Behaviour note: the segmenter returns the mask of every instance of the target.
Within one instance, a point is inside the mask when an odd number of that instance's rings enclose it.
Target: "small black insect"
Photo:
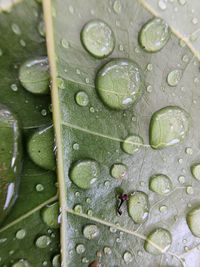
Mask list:
[[[118,196],[119,201],[120,200],[119,204],[117,208],[117,213],[121,216],[122,215],[122,211],[121,208],[123,203],[128,200],[128,195],[126,194],[122,194]]]

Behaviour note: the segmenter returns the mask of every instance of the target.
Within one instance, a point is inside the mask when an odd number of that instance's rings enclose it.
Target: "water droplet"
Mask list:
[[[87,213],[88,216],[92,216],[93,215],[93,211],[92,210],[88,210]]]
[[[144,85],[143,84],[143,75],[141,70],[138,65],[134,62],[128,59],[113,59],[104,65],[99,71],[97,75],[97,83],[96,81],[97,90],[103,102],[108,106],[113,109],[122,110],[126,109],[132,105],[136,102],[143,92]]]
[[[116,14],[120,14],[122,9],[121,3],[120,0],[115,0],[113,4],[113,9]]]
[[[26,230],[25,229],[21,229],[17,231],[16,234],[16,238],[20,240],[24,238],[26,235]]]
[[[195,192],[194,191],[192,186],[187,186],[186,189],[186,193],[190,195],[191,195]]]
[[[106,255],[110,255],[112,252],[111,248],[109,247],[104,247],[104,249],[103,250]]]
[[[64,46],[62,47],[68,49],[70,47],[69,43],[66,39],[62,39],[61,41],[61,45]]]
[[[150,177],[149,185],[149,189],[161,195],[165,195],[169,194],[172,190],[172,183],[169,177],[163,174],[157,174]]]
[[[192,165],[191,168],[191,172],[194,178],[196,178],[199,182],[200,180],[200,163],[196,163]]]
[[[24,63],[20,68],[19,73],[19,79],[24,88],[30,92],[36,94],[48,94],[49,92],[49,82],[50,78],[49,73],[49,68],[48,59],[45,57],[40,57],[42,58],[37,58],[33,60],[29,60]]]
[[[105,181],[104,184],[106,187],[109,187],[110,183],[109,181]]]
[[[178,0],[179,4],[181,5],[185,5],[187,1],[185,0]]]
[[[89,103],[89,98],[87,94],[83,91],[78,91],[80,92],[76,93],[75,99],[77,104],[80,106],[84,107],[88,105]]]
[[[194,25],[198,23],[198,18],[194,17],[193,19],[192,17],[192,22]]]
[[[83,209],[81,205],[79,204],[78,204],[74,206],[74,211],[77,213],[83,213]]]
[[[78,197],[80,196],[80,192],[76,191],[78,192],[75,192],[75,196]]]
[[[37,184],[36,187],[35,187],[37,192],[42,192],[44,190],[44,186],[41,184]]]
[[[11,88],[14,92],[18,91],[18,88],[16,84],[11,84]]]
[[[79,187],[83,189],[89,189],[97,179],[100,174],[100,169],[99,165],[96,161],[92,160],[80,160],[82,161],[78,161],[74,164],[73,165],[70,172],[70,177],[73,183],[77,185]]]
[[[46,109],[42,109],[41,112],[41,113],[42,116],[46,116],[47,114],[47,110]]]
[[[161,109],[154,113],[151,119],[150,128],[150,145],[155,149],[159,149],[174,145],[178,143],[184,139],[189,129],[189,117],[188,113],[184,110],[178,107],[173,106],[169,106]]]
[[[98,237],[100,232],[99,231],[98,227],[95,225],[88,225],[84,227],[83,232],[84,237],[90,240],[94,239]]]
[[[52,262],[52,266],[55,267],[61,267],[61,258],[59,254],[58,254],[54,256]]]
[[[144,222],[148,217],[149,211],[149,204],[148,197],[145,193],[141,192],[137,191],[139,192],[135,192],[129,197],[128,204],[128,210],[129,214],[132,218],[135,223],[140,224]]]
[[[146,89],[147,92],[150,93],[152,92],[152,86],[150,85],[148,85]]]
[[[172,242],[172,240],[170,232],[167,230],[162,228],[158,228],[153,231],[147,236],[147,240],[145,241],[144,246],[145,250],[151,254],[158,255],[166,252],[169,248]],[[155,246],[152,245],[155,244]],[[159,247],[160,249],[160,250],[158,249]]]
[[[89,21],[83,28],[81,32],[81,40],[84,47],[90,54],[98,58],[102,58],[106,57],[111,54],[114,48],[115,44],[115,38],[113,32],[109,26],[103,21],[95,19],[96,20]]]
[[[43,19],[39,22],[38,26],[38,30],[39,34],[43,37],[45,37],[46,33],[44,20]]]
[[[72,14],[74,14],[74,10],[73,6],[69,6],[69,12]]]
[[[185,151],[188,155],[192,155],[193,153],[193,151],[191,147],[187,147]]]
[[[167,206],[163,205],[159,207],[159,211],[162,213],[166,213],[168,209]]]
[[[116,233],[117,231],[117,229],[113,227],[110,227],[110,232],[112,233]]]
[[[143,146],[143,139],[139,136],[135,135],[131,135],[126,138],[122,144],[122,148],[127,154],[131,154],[131,155],[139,151],[140,147]]]
[[[94,113],[95,111],[94,107],[90,107],[90,109],[89,109],[91,113]]]
[[[200,237],[200,222],[199,224],[200,220],[200,208],[199,206],[193,209],[188,213],[186,218],[188,226],[194,236]]]
[[[56,165],[55,161],[54,148],[54,135],[53,128],[54,127],[50,126],[35,131],[31,136],[28,141],[28,153],[33,162],[39,166],[45,169],[52,170],[54,170]]]
[[[150,62],[148,65],[147,63],[147,69],[148,71],[152,71],[153,70],[153,66]]]
[[[166,10],[167,6],[166,2],[162,0],[159,0],[158,3],[158,7],[162,10]]]
[[[179,180],[180,184],[184,184],[185,182],[185,177],[182,175],[178,177],[178,182]]]
[[[167,81],[168,85],[173,87],[177,86],[182,77],[182,70],[179,70],[177,69],[172,71],[168,74],[167,79]]]
[[[189,62],[189,56],[188,55],[184,55],[182,58],[183,62],[185,62],[185,63]]]
[[[142,48],[148,52],[156,52],[160,50],[165,46],[169,39],[170,35],[170,30],[168,25],[166,22],[159,18],[154,18],[150,20],[142,27],[142,28],[139,35],[139,40],[142,47]]]
[[[90,204],[92,202],[91,198],[86,198],[86,203]]]
[[[47,235],[43,235],[39,237],[36,239],[35,245],[39,248],[45,248],[49,246],[51,242],[51,241],[50,237],[46,236]]]
[[[79,144],[78,143],[74,143],[73,146],[74,151],[75,150],[79,150]]]
[[[58,228],[59,228],[58,220],[59,210],[59,205],[57,201],[56,203],[54,203],[45,207],[42,211],[42,218],[44,222],[47,225],[51,228],[57,229]]]
[[[24,47],[26,46],[26,42],[22,39],[20,41],[21,46]]]
[[[18,25],[13,23],[11,26],[12,30],[16,35],[20,35],[21,33],[21,31]]]
[[[111,169],[110,173],[111,171],[111,175],[113,178],[120,179],[125,178],[127,175],[127,166],[123,164],[119,163],[116,163],[112,165]]]
[[[123,258],[126,264],[127,264],[133,261],[133,255],[128,251],[127,251],[123,254]]]
[[[28,261],[24,259],[20,259],[20,260],[13,264],[12,267],[32,267],[32,266]]]
[[[138,250],[137,253],[138,256],[141,257],[143,256],[143,252],[140,250]]]
[[[86,250],[84,245],[82,244],[78,244],[76,247],[76,252],[79,254],[83,254],[85,251]]]
[[[3,54],[3,51],[0,47],[0,56],[4,55]]]

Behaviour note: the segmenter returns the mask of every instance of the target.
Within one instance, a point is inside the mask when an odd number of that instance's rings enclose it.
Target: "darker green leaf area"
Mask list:
[[[34,1],[27,0],[16,4],[7,12],[0,12],[0,47],[1,51],[0,62],[0,103],[4,104],[9,107],[12,111],[19,119],[22,126],[23,158],[23,167],[17,200],[10,212],[1,226],[0,231],[0,266],[10,266],[22,259],[26,260],[31,266],[52,266],[52,260],[54,256],[60,253],[59,236],[59,229],[52,229],[42,220],[42,210],[49,204],[57,200],[56,174],[52,171],[45,170],[34,164],[29,157],[27,153],[27,141],[34,132],[41,127],[51,123],[50,100],[50,95],[44,95],[40,96],[30,93],[20,84],[18,76],[20,66],[27,60],[46,55],[45,38],[39,35],[38,25],[41,20],[42,14],[42,10],[41,5]],[[47,236],[48,243],[45,248],[39,248],[36,244],[37,238],[44,235]]]

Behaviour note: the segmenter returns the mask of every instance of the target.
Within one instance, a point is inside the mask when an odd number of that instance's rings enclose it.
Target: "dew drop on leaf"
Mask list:
[[[121,2],[120,0],[115,0],[113,4],[113,9],[116,14],[120,14],[122,9]]]
[[[16,35],[20,35],[21,33],[21,31],[18,25],[13,23],[11,26],[12,30]]]
[[[192,195],[194,192],[193,187],[191,186],[187,186],[186,188],[186,192],[188,195]]]
[[[38,192],[42,192],[44,190],[44,186],[41,184],[37,184],[35,187],[36,191]]]
[[[142,28],[139,34],[139,40],[140,44],[145,51],[150,52],[156,52],[160,50],[165,46],[169,39],[170,35],[171,32],[167,23],[161,19],[159,18],[154,18],[150,20],[142,27]]]
[[[194,178],[196,178],[199,182],[200,180],[200,163],[196,163],[192,165],[191,168],[191,172]]]
[[[73,210],[77,213],[83,213],[83,209],[81,205],[79,204],[78,204],[74,206]]]
[[[157,174],[150,177],[149,185],[149,189],[152,191],[157,193],[161,195],[165,195],[169,194],[172,190],[172,183],[170,179],[167,175],[161,174]]]
[[[127,166],[121,163],[116,163],[112,165],[110,172],[112,177],[118,179],[122,179],[126,177],[127,175]]]
[[[184,184],[185,182],[185,176],[182,175],[178,177],[178,180],[180,184]]]
[[[127,264],[133,261],[133,255],[128,251],[126,251],[123,255],[124,262]]]
[[[83,229],[83,233],[84,237],[88,239],[89,240],[90,240],[94,239],[98,237],[100,232],[97,226],[95,225],[86,225]]]
[[[99,165],[96,161],[87,159],[89,160],[81,160],[74,163],[76,164],[73,164],[71,169],[70,172],[70,177],[71,181],[79,187],[83,189],[89,189],[97,179],[100,173],[100,169]]]
[[[77,104],[80,106],[84,107],[88,105],[89,103],[89,98],[87,94],[83,91],[78,91],[80,92],[76,93],[75,99]]]
[[[191,147],[187,147],[185,150],[186,154],[191,155],[193,154],[193,151]]]
[[[20,259],[20,260],[13,264],[12,267],[32,267],[32,266],[28,261],[24,259]]]
[[[58,254],[54,256],[52,262],[52,266],[55,267],[61,267],[61,259],[60,254]]]
[[[122,146],[123,151],[127,153],[128,154],[132,155],[139,151],[139,150],[143,144],[143,140],[140,136],[136,135],[131,135],[129,136],[123,141]]]
[[[49,72],[49,68],[48,59],[45,57],[39,57],[41,58],[37,58],[26,61],[23,65],[21,65],[19,72],[19,79],[24,88],[28,91],[35,94],[48,94],[49,92],[49,83],[50,79]]]
[[[110,247],[104,247],[104,249],[103,250],[105,255],[109,255],[113,252],[112,251]]]
[[[57,229],[58,228],[59,228],[58,220],[59,210],[59,205],[57,201],[56,203],[54,203],[45,207],[42,211],[42,218],[44,222],[47,225],[51,228]]]
[[[78,143],[74,143],[73,146],[74,151],[75,150],[79,150],[79,144]]]
[[[36,239],[35,244],[37,247],[43,249],[41,248],[45,248],[49,246],[51,242],[50,236],[49,238],[47,235],[43,235],[41,236],[40,236]]]
[[[182,77],[182,70],[181,70],[175,69],[177,70],[173,70],[168,74],[167,78],[167,82],[169,86],[173,87],[177,86],[180,81]]]
[[[14,92],[18,91],[18,88],[16,84],[11,84],[10,88],[11,86],[11,88]]]
[[[146,242],[145,240],[144,246],[145,250],[151,254],[158,255],[163,253],[167,251],[169,248],[172,242],[172,238],[170,232],[167,230],[162,228],[158,228],[154,230],[147,236]],[[153,245],[154,243],[155,245],[155,246]]]
[[[162,213],[166,213],[168,209],[167,206],[163,205],[159,207],[159,211]]]
[[[78,244],[76,247],[76,251],[79,255],[80,254],[84,253],[86,249],[84,245],[82,244]]]
[[[184,139],[188,132],[189,128],[189,115],[186,111],[181,108],[174,106],[169,106],[159,110],[154,113],[151,119],[150,126],[150,145],[155,149],[160,149],[177,144],[178,143]]]
[[[149,204],[148,197],[144,192],[136,191],[138,192],[134,192],[129,198],[128,203],[128,212],[131,217],[135,223],[140,224],[147,220],[149,213]]]
[[[111,28],[105,22],[101,20],[95,19],[96,20],[89,21],[83,28],[81,32],[81,40],[84,47],[89,53],[95,57],[99,58],[103,58],[109,56],[107,55],[111,54],[114,48],[115,44],[115,39],[114,34]]]
[[[193,209],[189,212],[188,213],[186,217],[187,223],[189,228],[194,236],[200,237],[200,222],[199,224],[200,220],[200,208],[199,206]]]
[[[45,37],[46,33],[44,20],[43,19],[39,22],[38,26],[38,30],[39,34],[43,37]]]
[[[22,239],[26,236],[26,230],[24,229],[19,229],[16,233],[16,235],[15,235],[17,239],[21,240]]]

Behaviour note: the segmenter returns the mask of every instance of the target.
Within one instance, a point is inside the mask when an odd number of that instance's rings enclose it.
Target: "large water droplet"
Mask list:
[[[140,136],[136,135],[131,135],[127,137],[122,144],[122,148],[127,154],[131,154],[131,155],[136,153],[140,148],[143,144],[143,140]]]
[[[182,77],[182,70],[179,70],[177,69],[172,71],[168,74],[167,78],[167,82],[170,86],[174,87],[177,86]]]
[[[57,201],[56,203],[54,203],[50,205],[49,205],[42,210],[42,218],[44,222],[45,223],[51,228],[57,229],[58,228],[59,228],[58,220],[59,210],[59,205]]]
[[[191,168],[191,172],[194,178],[196,178],[199,182],[200,180],[200,163],[196,163],[192,165]]]
[[[92,160],[80,160],[82,161],[77,161],[72,167],[70,171],[70,177],[73,183],[77,185],[79,187],[83,189],[89,189],[92,185],[97,179],[100,173],[100,169],[99,165],[96,161]]]
[[[129,197],[128,204],[128,210],[129,214],[132,218],[135,223],[140,224],[144,222],[148,217],[149,211],[149,204],[148,197],[145,193],[141,192],[137,191],[139,192],[135,192]]]
[[[126,264],[127,264],[133,261],[133,255],[128,251],[127,251],[123,254],[123,258]]]
[[[55,149],[54,141],[54,137],[53,126],[49,126],[35,131],[30,137],[28,141],[28,145],[27,147],[30,158],[32,159],[34,163],[43,168],[50,170],[54,170],[55,168],[55,160],[54,147]]]
[[[160,50],[165,46],[169,39],[170,35],[170,30],[168,25],[166,22],[159,18],[154,18],[150,20],[142,27],[142,28],[139,35],[139,40],[141,45],[144,49],[145,51],[150,52],[156,52]]]
[[[172,183],[169,177],[163,174],[155,174],[157,175],[153,175],[150,179],[149,184],[150,191],[151,190],[161,195],[165,195],[171,192],[172,188]]]
[[[151,119],[150,126],[150,145],[155,149],[159,149],[174,145],[178,143],[184,139],[189,129],[189,116],[187,112],[181,108],[173,106],[169,106],[162,109],[161,109],[154,113]]]
[[[98,237],[100,232],[97,226],[95,225],[88,225],[84,227],[83,232],[84,237],[90,240],[94,239]]]
[[[47,235],[43,235],[39,237],[38,237],[35,242],[35,245],[39,248],[45,248],[49,246],[51,242],[50,236],[49,238]]]
[[[13,264],[12,267],[32,267],[32,266],[28,261],[24,259],[20,259],[20,260]]]
[[[128,59],[113,59],[102,67],[99,71],[97,75],[96,84],[97,90],[103,102],[109,107],[113,109],[122,110],[126,109],[135,103],[143,93],[144,85],[143,78],[143,74],[139,66],[134,62]]]
[[[195,208],[190,211],[187,215],[187,218],[186,216],[188,226],[193,234],[194,235],[198,237],[200,237],[200,222],[199,224],[200,220],[200,206],[199,206]]]
[[[111,176],[117,179],[121,179],[126,177],[127,175],[127,166],[123,164],[119,163],[116,163],[112,165],[111,170]]]
[[[76,95],[75,98],[76,102],[79,106],[83,106],[83,107],[88,105],[89,103],[89,98],[87,94],[83,91],[79,91]]]
[[[16,235],[16,238],[20,240],[24,238],[26,235],[26,230],[25,229],[21,229],[17,231],[15,237]]]
[[[49,82],[50,78],[49,73],[49,68],[48,59],[45,57],[40,57],[42,58],[38,58],[31,60],[26,61],[20,68],[19,73],[19,79],[24,88],[30,92],[36,94],[48,94],[49,92]]]
[[[167,251],[169,248],[172,242],[172,238],[170,232],[167,230],[162,228],[158,228],[154,230],[147,236],[147,239],[144,244],[144,247],[146,251],[152,254],[157,255],[161,254]]]
[[[95,19],[96,20],[89,21],[83,28],[81,32],[81,40],[83,45],[88,52],[94,56],[98,58],[101,58],[106,57],[110,54],[111,54],[114,48],[115,44],[115,38],[112,29],[103,21]]]

